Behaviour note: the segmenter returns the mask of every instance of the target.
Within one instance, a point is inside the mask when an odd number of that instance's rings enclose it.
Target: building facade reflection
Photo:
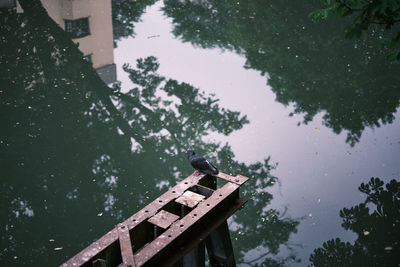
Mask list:
[[[90,61],[103,81],[108,84],[112,83],[116,81],[116,65],[114,64],[113,45],[113,32],[112,17],[111,0],[41,0],[49,15],[61,28],[70,33],[74,42],[79,44],[79,48],[85,56],[86,60]],[[17,12],[24,12],[17,2]]]

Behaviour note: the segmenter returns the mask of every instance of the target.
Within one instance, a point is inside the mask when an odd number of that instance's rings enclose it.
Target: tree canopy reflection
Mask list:
[[[400,249],[398,237],[400,236],[400,229],[399,225],[400,217],[400,181],[392,180],[384,186],[384,182],[378,178],[371,178],[368,184],[362,183],[358,190],[366,195],[366,201],[349,209],[345,208],[340,211],[340,216],[343,220],[342,227],[347,230],[355,232],[358,236],[354,243],[344,242],[337,238],[324,242],[322,247],[314,250],[310,257],[312,264],[317,267],[322,266],[398,266]]]
[[[144,12],[145,8],[154,4],[157,0],[142,0],[138,1],[116,0],[112,0],[112,11],[113,35],[115,41],[120,39],[124,37],[133,36],[135,35],[134,29],[135,23],[139,22],[141,16]],[[116,42],[113,43],[116,45]]]
[[[11,10],[2,11],[0,27],[3,49],[0,57],[2,76],[0,115],[2,125],[0,129],[1,205],[0,217],[2,222],[0,259],[7,266],[27,264],[32,265],[51,266],[61,263],[110,229],[118,222],[135,212],[192,171],[183,152],[190,146],[200,153],[205,154],[225,172],[240,173],[251,178],[244,193],[250,200],[246,208],[233,219],[233,240],[241,245],[236,246],[238,261],[245,262],[245,252],[260,246],[266,254],[256,261],[273,262],[280,265],[294,257],[276,260],[273,256],[279,252],[279,246],[287,244],[290,234],[296,231],[297,221],[287,218],[281,212],[267,208],[273,196],[266,190],[278,180],[270,173],[275,166],[268,158],[261,162],[246,164],[238,162],[228,144],[213,143],[204,141],[209,132],[218,132],[226,135],[243,127],[249,121],[238,112],[220,107],[217,97],[204,94],[191,85],[161,76],[157,72],[159,64],[154,57],[139,59],[135,68],[127,64],[124,67],[135,87],[127,92],[122,92],[120,83],[110,88],[103,83],[89,63],[83,60],[83,55],[64,31],[49,17],[39,1],[20,0],[24,13],[18,14]]]
[[[400,65],[388,63],[384,55],[388,52],[380,46],[380,41],[385,33],[372,28],[362,40],[351,41],[342,38],[341,28],[346,22],[332,18],[323,24],[315,24],[307,17],[310,12],[320,7],[320,0],[303,2],[285,1],[228,1],[193,1],[167,0],[163,12],[173,20],[173,33],[182,40],[204,48],[218,48],[231,50],[246,57],[245,68],[255,69],[268,77],[268,82],[276,96],[276,100],[285,105],[293,104],[294,110],[290,115],[299,114],[304,116],[303,124],[309,122],[319,113],[323,113],[323,123],[338,134],[343,131],[348,134],[346,142],[353,146],[358,142],[365,128],[380,127],[381,124],[391,123],[400,101],[399,76]]]

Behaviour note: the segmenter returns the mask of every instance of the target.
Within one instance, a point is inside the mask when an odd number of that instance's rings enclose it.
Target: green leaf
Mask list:
[[[319,21],[328,19],[330,11],[330,9],[328,8],[324,9],[320,9],[315,11],[311,13],[307,16],[315,22],[319,22]]]

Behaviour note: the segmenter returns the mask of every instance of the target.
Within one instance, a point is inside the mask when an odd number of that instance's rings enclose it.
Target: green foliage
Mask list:
[[[4,266],[22,265],[37,266],[52,266],[60,264],[158,196],[170,186],[193,171],[184,153],[187,148],[193,148],[199,153],[205,155],[223,171],[250,177],[244,193],[249,200],[245,209],[233,219],[237,227],[232,233],[235,240],[247,240],[246,245],[238,246],[243,253],[262,245],[276,254],[280,246],[287,243],[291,233],[296,232],[298,222],[277,211],[268,208],[273,196],[266,190],[278,181],[270,172],[277,166],[271,163],[269,158],[252,164],[247,164],[237,161],[229,145],[205,141],[210,131],[228,135],[248,123],[247,118],[238,112],[223,108],[215,96],[203,93],[192,85],[164,77],[157,73],[159,66],[156,57],[139,58],[135,66],[123,65],[134,86],[125,93],[117,82],[112,89],[105,85],[77,47],[65,33],[47,14],[40,1],[20,0],[24,13],[5,11],[0,15],[0,32],[3,51],[0,56],[0,68],[3,74],[0,95],[0,165],[2,181],[0,218],[4,227],[0,228],[1,243],[0,260]],[[54,252],[54,246],[63,247],[62,253]],[[242,230],[249,233],[242,236]]]
[[[337,14],[343,17],[349,16],[352,20],[352,22],[345,26],[343,29],[347,38],[360,38],[363,33],[368,31],[368,29],[374,26],[384,32],[388,32],[388,36],[384,43],[389,50],[388,54],[390,58],[395,60],[400,61],[400,32],[398,24],[400,21],[400,2],[397,0],[375,0],[371,1],[363,0],[339,0],[327,1],[323,1],[328,7],[314,11],[308,15],[313,21],[318,22],[322,20],[327,20],[331,14]]]
[[[328,19],[330,14],[337,10],[338,6],[339,5],[333,5],[331,6],[323,9],[319,9],[310,13],[309,16],[313,21],[318,22],[322,20],[326,20]],[[329,2],[331,2],[330,0]]]
[[[277,166],[270,163],[270,158],[253,164],[245,164],[234,160],[235,156],[228,144],[222,145],[202,142],[202,137],[206,136],[208,131],[216,131],[227,135],[233,131],[239,129],[248,122],[245,116],[241,117],[239,112],[230,111],[219,106],[217,98],[200,93],[200,90],[186,83],[179,83],[178,81],[161,77],[156,74],[159,64],[153,56],[145,59],[139,59],[135,69],[128,65],[124,65],[124,70],[130,74],[130,78],[135,84],[140,85],[131,96],[136,99],[130,99],[119,93],[115,95],[123,114],[131,114],[127,120],[136,122],[132,125],[140,125],[139,129],[149,129],[149,132],[140,132],[141,137],[150,138],[152,134],[163,129],[168,131],[172,135],[160,136],[159,145],[170,151],[183,152],[186,147],[195,147],[200,154],[206,154],[210,151],[216,151],[216,154],[209,154],[208,158],[219,166],[223,166],[223,171],[229,173],[240,173],[250,178],[243,195],[249,200],[247,209],[235,216],[234,221],[237,226],[231,233],[234,240],[241,244],[238,248],[236,255],[241,255],[236,259],[242,263],[244,253],[258,246],[265,246],[268,250],[268,254],[277,254],[280,246],[286,244],[291,233],[296,232],[298,221],[287,218],[277,210],[263,210],[272,199],[272,195],[266,192],[268,187],[273,186],[278,179],[270,174]],[[160,98],[154,88],[177,100],[171,101],[167,98]],[[167,166],[175,166],[174,161],[169,162],[170,155],[166,154],[163,158],[168,162]],[[138,109],[139,113],[133,114],[128,112],[133,109]],[[261,261],[270,259],[265,256]],[[146,116],[144,120],[140,119],[144,115]]]
[[[350,260],[353,255],[352,249],[352,245],[348,242],[343,242],[338,238],[336,238],[323,243],[322,248],[316,248],[313,253],[310,257],[310,261],[314,264],[311,266],[323,266],[327,267],[344,266],[354,266]]]
[[[133,36],[135,35],[134,29],[135,23],[139,22],[141,16],[144,12],[147,7],[153,5],[157,0],[139,0],[135,1],[131,0],[112,0],[112,11],[113,29],[113,33],[114,41],[119,40],[124,37]],[[114,42],[115,47],[117,42]]]
[[[309,258],[313,265],[317,267],[322,266],[394,266],[398,265],[399,261],[400,246],[398,242],[398,238],[400,234],[400,228],[399,224],[400,216],[400,181],[392,180],[384,186],[384,182],[378,178],[371,178],[368,184],[361,183],[359,191],[367,195],[365,202],[348,209],[345,208],[340,211],[340,216],[343,220],[342,228],[355,232],[359,236],[353,245],[348,242],[343,242],[338,238],[324,242],[322,248],[316,248]]]
[[[284,1],[271,1],[267,4],[263,1],[253,0],[244,2],[220,1],[199,2],[167,0],[163,9],[166,15],[173,19],[173,33],[182,40],[204,48],[217,48],[230,50],[239,54],[246,58],[245,68],[255,69],[268,77],[268,83],[276,96],[276,100],[285,105],[292,105],[294,109],[292,115],[297,114],[304,117],[302,123],[307,124],[319,113],[323,113],[323,123],[337,134],[345,132],[347,136],[346,142],[353,146],[359,141],[365,128],[379,127],[394,120],[394,114],[399,106],[400,92],[398,88],[400,81],[400,64],[390,64],[383,54],[389,52],[380,46],[381,32],[372,32],[363,39],[352,41],[343,38],[340,28],[345,22],[337,18],[332,18],[324,24],[313,23],[307,16],[310,10],[315,10],[321,3],[317,0],[304,2]]]

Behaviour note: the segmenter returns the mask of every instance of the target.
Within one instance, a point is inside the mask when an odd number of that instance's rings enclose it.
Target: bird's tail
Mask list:
[[[213,175],[217,175],[219,172],[218,167],[217,169],[214,165],[210,164],[211,166],[211,170]]]

